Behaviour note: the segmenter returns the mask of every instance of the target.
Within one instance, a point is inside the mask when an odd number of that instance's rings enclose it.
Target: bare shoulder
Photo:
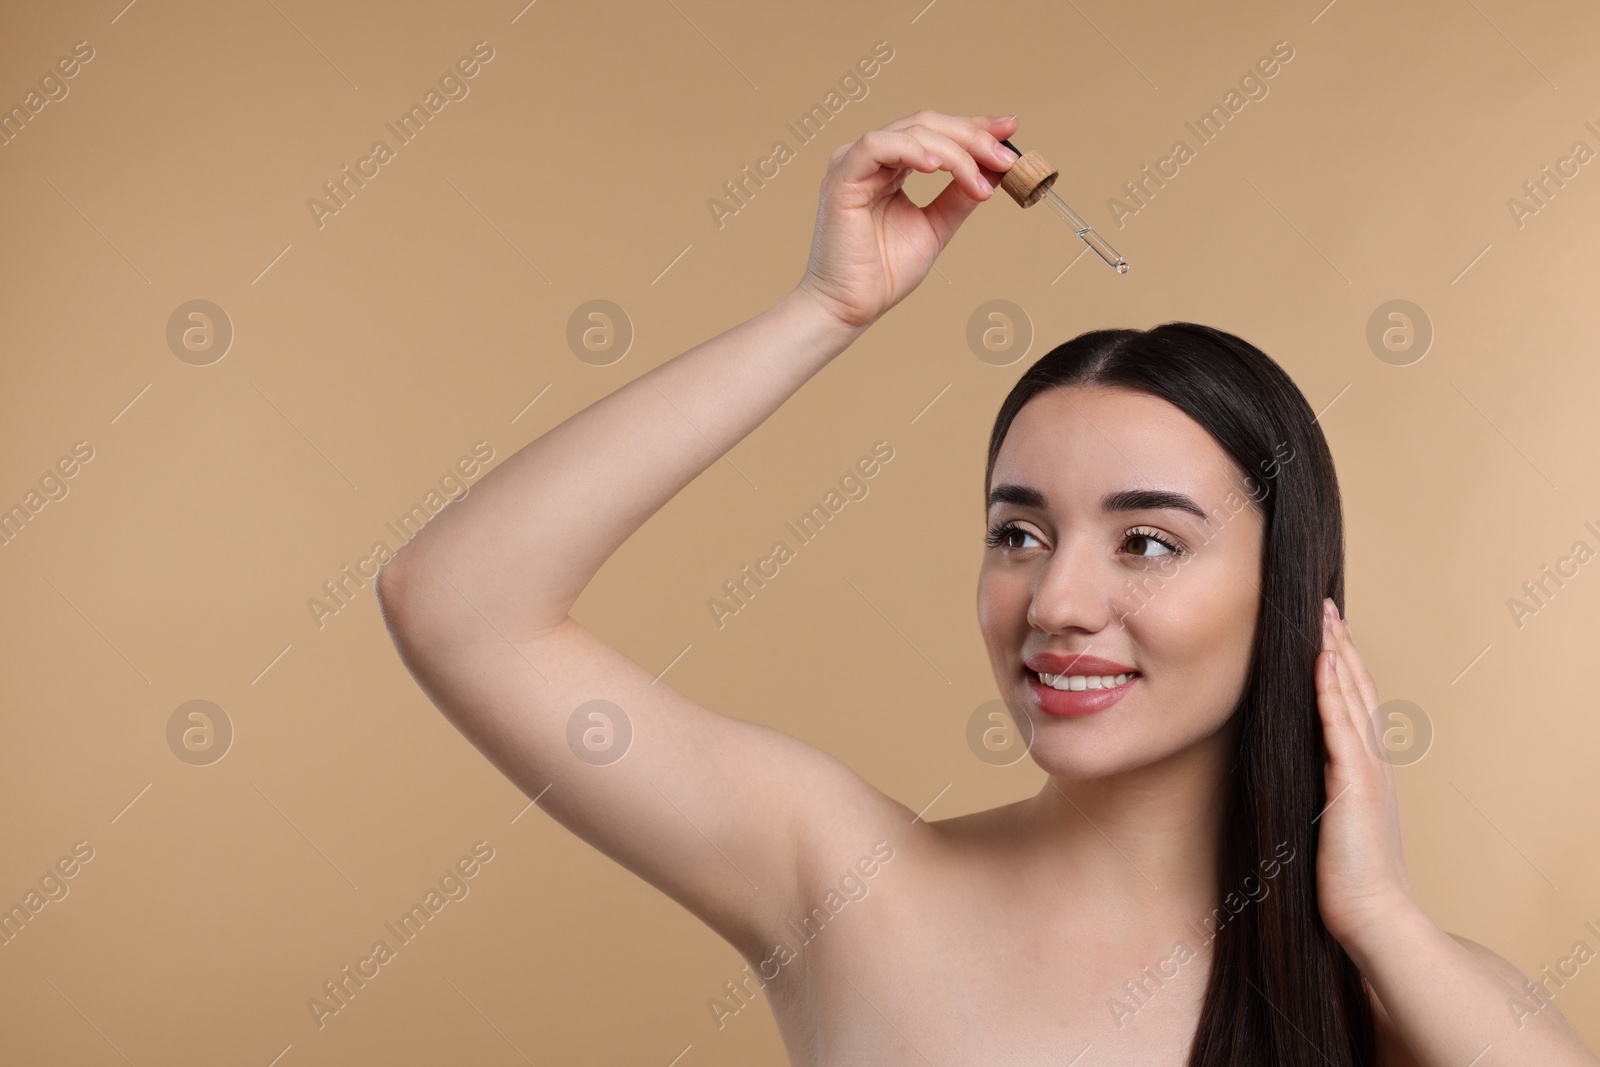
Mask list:
[[[1520,995],[1529,998],[1528,986],[1532,984],[1531,979],[1518,968],[1492,949],[1463,936],[1451,933],[1451,937],[1486,963]],[[1550,1016],[1558,1025],[1576,1039],[1580,1037],[1576,1030],[1559,1010],[1553,1002],[1546,1002],[1539,1014]]]
[[[997,835],[1009,835],[1018,828],[1023,813],[1030,802],[1025,799],[1000,806],[978,810],[931,821],[930,826],[943,838],[952,843],[993,840]]]
[[[1520,970],[1498,953],[1484,945],[1464,936],[1446,931],[1450,937],[1485,962],[1501,977],[1511,983],[1520,991],[1524,988],[1524,982],[1530,980]]]
[[[1375,991],[1368,987],[1373,1009],[1377,1041],[1378,1061],[1380,1067],[1422,1067],[1401,1039],[1392,1019]],[[1527,984],[1532,980],[1512,963],[1490,948],[1465,936],[1446,931],[1450,937],[1484,963],[1520,997],[1528,998]],[[1580,1036],[1552,1002],[1546,1002],[1538,1014],[1550,1016],[1556,1024],[1576,1039]]]

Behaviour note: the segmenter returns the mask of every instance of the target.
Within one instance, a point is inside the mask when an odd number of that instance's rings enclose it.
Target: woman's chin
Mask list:
[[[1088,780],[1108,777],[1155,762],[1154,757],[1148,754],[1083,744],[1081,739],[1064,743],[1051,743],[1036,737],[1034,746],[1029,753],[1036,766],[1052,776],[1066,780]]]
[[[1047,725],[1035,732],[1029,754],[1035,764],[1047,773],[1065,780],[1084,780],[1110,777],[1169,761],[1209,739],[1205,736],[1189,739],[1167,737],[1140,739],[1119,735],[1111,731],[1078,731],[1071,734],[1049,730]]]

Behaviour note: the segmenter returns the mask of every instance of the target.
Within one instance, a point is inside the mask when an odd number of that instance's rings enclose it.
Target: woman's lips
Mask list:
[[[1142,680],[1142,675],[1136,674],[1122,685],[1109,689],[1059,690],[1045,684],[1033,670],[1024,668],[1028,684],[1034,696],[1035,706],[1046,713],[1058,717],[1081,717],[1105,710],[1118,702],[1135,686]]]

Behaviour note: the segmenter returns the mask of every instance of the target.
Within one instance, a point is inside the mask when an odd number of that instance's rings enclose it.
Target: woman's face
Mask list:
[[[1048,773],[1068,778],[1096,778],[1159,761],[1215,734],[1229,719],[1247,679],[1259,602],[1263,521],[1254,499],[1262,492],[1196,422],[1165,400],[1125,388],[1079,387],[1048,388],[1024,404],[1007,432],[994,466],[987,520],[990,536],[978,582],[979,621],[1002,695],[1027,737],[1031,725],[1031,756]],[[1057,692],[1025,663],[1028,659],[1051,674],[1114,675],[1129,667],[1137,676],[1107,692],[1087,692],[1095,683],[1079,678],[1084,692]],[[1130,491],[1167,493],[1170,499],[1130,497]],[[1053,664],[1036,661],[1049,653],[1066,658]],[[1109,663],[1072,662],[1080,654]],[[1205,515],[1183,509],[1185,500]]]

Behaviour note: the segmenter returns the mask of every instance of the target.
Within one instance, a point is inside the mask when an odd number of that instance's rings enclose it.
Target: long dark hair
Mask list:
[[[1320,647],[1322,599],[1330,596],[1343,614],[1343,522],[1338,486],[1329,449],[1307,401],[1284,370],[1257,347],[1226,331],[1186,322],[1169,322],[1148,330],[1106,329],[1087,332],[1053,349],[1028,368],[1002,404],[990,438],[984,493],[986,499],[999,450],[1015,416],[1027,401],[1047,388],[1072,385],[1125,387],[1167,400],[1203,427],[1244,472],[1264,519],[1261,600],[1247,682],[1234,714],[1240,717],[1239,746],[1228,780],[1218,871],[1218,900],[1234,899],[1282,849],[1293,847],[1290,860],[1277,867],[1268,893],[1237,911],[1220,910],[1204,1004],[1188,1062],[1191,1067],[1367,1067],[1376,1062],[1372,1010],[1360,971],[1326,928],[1318,910],[1315,865],[1326,756],[1313,673]]]

